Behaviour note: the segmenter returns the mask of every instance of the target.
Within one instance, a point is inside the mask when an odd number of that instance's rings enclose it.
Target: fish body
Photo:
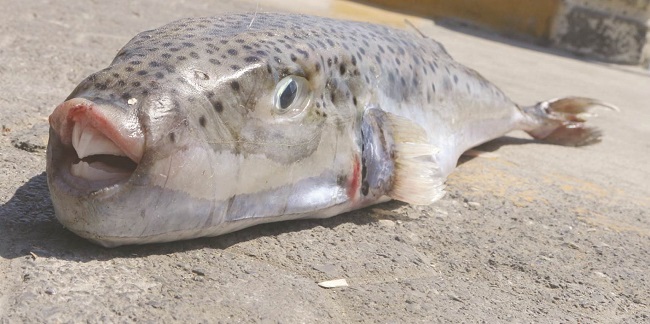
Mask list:
[[[291,14],[256,13],[180,20],[139,34],[123,47],[108,67],[87,77],[50,116],[50,137],[47,156],[48,183],[56,215],[62,224],[80,236],[105,246],[159,242],[219,235],[261,223],[292,219],[328,217],[392,199],[418,204],[431,204],[444,195],[444,182],[465,150],[519,128],[538,138],[550,138],[559,143],[580,145],[597,141],[600,133],[585,126],[578,114],[600,102],[582,98],[556,99],[525,108],[514,103],[497,88],[474,71],[453,60],[440,43],[419,35],[378,25]]]

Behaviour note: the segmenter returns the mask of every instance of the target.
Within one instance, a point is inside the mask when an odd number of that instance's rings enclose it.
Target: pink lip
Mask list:
[[[54,130],[59,136],[62,143],[68,146],[72,146],[72,133],[75,123],[80,122],[85,122],[93,127],[109,139],[131,159],[138,164],[143,156],[144,137],[136,116],[118,108],[96,104],[89,100],[81,98],[74,98],[60,104],[49,117],[49,123]]]

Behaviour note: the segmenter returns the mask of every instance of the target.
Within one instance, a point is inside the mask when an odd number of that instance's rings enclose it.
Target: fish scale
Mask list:
[[[518,128],[561,144],[588,144],[598,140],[600,132],[586,126],[578,114],[595,105],[607,105],[595,100],[575,97],[544,102],[530,107],[518,106],[478,73],[454,61],[439,42],[416,34],[379,25],[292,14],[252,13],[180,20],[139,34],[123,47],[108,67],[87,77],[51,115],[50,142],[48,148],[48,182],[57,218],[72,231],[104,246],[169,241],[222,234],[261,223],[291,219],[328,217],[394,198],[414,204],[432,204],[444,194],[444,181],[465,150]]]

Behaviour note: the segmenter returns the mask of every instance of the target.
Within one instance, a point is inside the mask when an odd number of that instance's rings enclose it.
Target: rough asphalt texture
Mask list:
[[[207,1],[65,2],[1,0],[0,19],[0,125],[0,323],[27,322],[107,321],[266,322],[512,322],[650,322],[650,166],[650,75],[645,71],[586,62],[523,43],[505,40],[488,34],[478,36],[426,24],[420,31],[442,42],[457,60],[476,69],[520,103],[571,95],[595,97],[622,107],[621,114],[604,113],[592,122],[605,130],[603,143],[578,149],[537,143],[522,133],[514,133],[480,147],[497,155],[492,157],[465,158],[448,182],[448,196],[428,208],[389,203],[325,220],[296,221],[259,226],[220,237],[165,244],[105,249],[91,244],[64,229],[54,218],[44,175],[47,116],[85,76],[108,65],[120,47],[138,32],[184,17],[204,16],[224,11],[255,11],[256,2],[225,1],[217,5]],[[321,289],[317,281],[346,278],[349,288]]]

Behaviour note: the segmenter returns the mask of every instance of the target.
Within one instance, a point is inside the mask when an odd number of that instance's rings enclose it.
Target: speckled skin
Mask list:
[[[452,171],[460,154],[467,149],[521,126],[523,118],[517,106],[477,73],[453,61],[440,44],[417,34],[376,25],[299,15],[255,13],[180,20],[157,29],[140,33],[121,49],[109,67],[90,76],[79,85],[67,99],[83,98],[108,108],[111,123],[120,123],[120,115],[136,116],[144,136],[144,152],[136,170],[128,180],[111,186],[71,183],[60,165],[65,158],[57,132],[52,131],[48,156],[48,179],[57,216],[64,225],[79,234],[106,246],[174,240],[226,233],[259,223],[305,217],[326,217],[386,200],[381,194],[368,196],[362,192],[360,123],[365,110],[375,108],[404,117],[425,130],[431,144],[440,150],[433,158],[438,164],[443,178]],[[272,100],[277,83],[289,74],[304,77],[309,83],[311,98],[305,109],[293,115],[281,115],[274,111]]]

